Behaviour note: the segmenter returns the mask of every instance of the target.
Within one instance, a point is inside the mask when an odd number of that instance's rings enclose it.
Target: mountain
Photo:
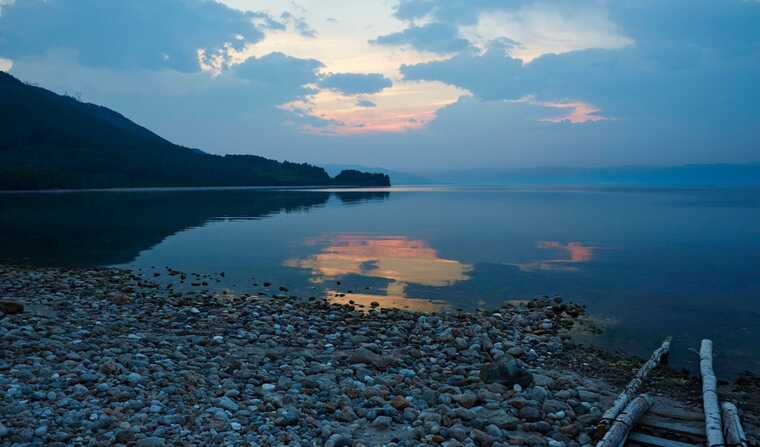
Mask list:
[[[110,188],[141,187],[244,186],[390,186],[388,175],[351,171],[333,178],[322,168],[303,163],[280,162],[253,155],[214,155],[174,144],[110,109],[53,93],[45,89],[25,84],[7,73],[0,73],[0,190]]]
[[[323,166],[328,173],[333,176],[337,175],[344,170],[354,170],[379,173],[387,175],[392,179],[395,185],[428,185],[433,183],[432,180],[412,173],[396,171],[382,168],[362,166],[362,165],[327,164]]]
[[[660,167],[632,166],[585,168],[563,167],[523,168],[489,168],[451,171],[429,174],[433,178],[442,184],[525,186],[537,185],[550,186],[609,186],[632,187],[737,187],[760,186],[760,163],[749,163],[745,164],[698,164]]]

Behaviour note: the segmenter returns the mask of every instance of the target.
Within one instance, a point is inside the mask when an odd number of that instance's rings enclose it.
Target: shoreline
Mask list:
[[[341,191],[390,190],[394,186],[350,185],[302,185],[298,186],[290,185],[272,185],[268,186],[177,186],[155,187],[125,187],[103,188],[71,188],[47,189],[4,190],[0,189],[0,194],[56,194],[86,192],[162,192],[205,191],[246,190],[272,191],[289,190],[295,191],[310,190],[328,191],[329,190]]]
[[[331,304],[321,299],[182,292],[165,289],[132,271],[112,268],[72,269],[20,267],[0,264],[0,301],[22,303],[24,312],[0,316],[0,384],[1,398],[0,443],[9,445],[40,442],[52,445],[93,444],[136,445],[142,447],[166,445],[449,445],[515,445],[577,447],[593,445],[590,434],[599,417],[642,360],[572,343],[568,333],[584,312],[580,306],[545,299],[506,304],[498,309],[473,312],[445,311],[434,315],[388,309],[364,311],[349,304]],[[701,402],[690,402],[699,379],[663,367],[655,369],[645,387],[671,404],[699,410]],[[738,401],[751,442],[760,442],[760,380],[722,384],[721,395]]]

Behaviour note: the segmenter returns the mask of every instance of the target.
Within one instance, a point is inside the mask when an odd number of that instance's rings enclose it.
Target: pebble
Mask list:
[[[136,443],[136,447],[165,447],[165,440],[160,437],[147,437],[142,439],[141,439]]]
[[[285,297],[274,298],[220,293],[169,291],[132,272],[108,268],[87,270],[19,269],[0,265],[0,296],[16,296],[23,289],[26,306],[49,306],[50,316],[24,312],[0,318],[0,335],[10,355],[0,361],[0,385],[5,405],[0,431],[3,445],[25,445],[40,441],[55,445],[91,445],[118,444],[145,447],[172,445],[322,445],[336,447],[386,445],[500,446],[510,444],[576,447],[589,443],[592,425],[606,385],[545,365],[564,340],[558,336],[558,319],[569,316],[554,314],[552,301],[542,300],[503,305],[497,312],[418,314],[402,310],[367,309]]]

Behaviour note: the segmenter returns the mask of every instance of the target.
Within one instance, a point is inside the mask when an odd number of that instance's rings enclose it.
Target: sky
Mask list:
[[[760,161],[760,85],[760,1],[748,0],[335,0],[0,0],[0,69],[31,83],[111,108],[176,143],[218,154],[243,153],[318,164],[359,164],[414,172],[489,167],[653,165]]]

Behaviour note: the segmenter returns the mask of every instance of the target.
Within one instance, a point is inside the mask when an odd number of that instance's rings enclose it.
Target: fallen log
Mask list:
[[[722,429],[721,416],[718,404],[717,387],[717,381],[713,370],[712,341],[708,339],[704,339],[701,343],[699,352],[700,360],[700,371],[702,379],[703,401],[703,405],[705,417],[705,429],[707,440],[707,447],[724,447],[724,440]]]
[[[617,397],[611,406],[602,416],[596,432],[597,438],[602,436],[608,430],[611,423],[630,402],[636,394],[638,389],[650,371],[656,367],[660,362],[667,359],[668,354],[672,337],[667,337],[659,348],[655,350],[650,358],[639,370],[634,377]]]
[[[646,413],[653,404],[653,400],[648,394],[643,394],[634,399],[615,419],[612,423],[602,439],[596,445],[596,447],[618,447],[623,445],[632,427],[636,425],[637,421]]]
[[[722,412],[722,420],[724,428],[724,435],[727,446],[744,447],[748,447],[748,442],[746,436],[741,424],[737,408],[733,403],[727,402],[722,402],[721,406]]]

